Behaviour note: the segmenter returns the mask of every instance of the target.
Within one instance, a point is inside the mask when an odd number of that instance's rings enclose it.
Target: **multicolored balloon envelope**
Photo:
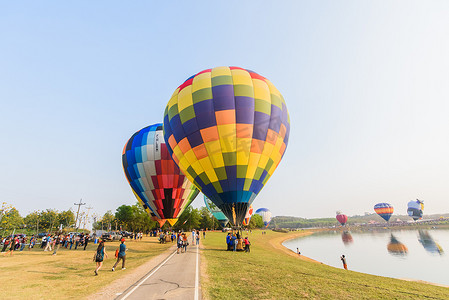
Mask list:
[[[162,124],[158,123],[142,129],[134,134],[125,145],[122,156],[122,161],[125,174],[132,189],[136,197],[150,215],[152,212],[158,220],[161,225],[167,220],[173,226],[176,222],[178,217],[197,195],[199,191],[184,175],[173,161],[170,156],[163,138],[163,133]]]
[[[268,227],[269,223],[270,223],[272,218],[272,214],[270,210],[266,208],[259,208],[255,213],[260,215],[264,224],[265,228]]]
[[[347,215],[343,214],[337,212],[337,214],[336,218],[339,223],[343,226],[347,223],[348,218]]]
[[[221,211],[211,200],[206,197],[208,196],[204,196],[204,200],[206,207],[218,221],[222,227],[225,227],[226,225],[229,221],[227,217]]]
[[[392,213],[393,215],[394,210],[393,206],[387,203],[379,203],[374,206],[374,211],[386,221],[388,222],[391,217]]]
[[[246,214],[242,224],[244,225],[242,226],[248,226],[251,218],[254,212],[254,210],[251,204],[250,206],[247,213]]]
[[[175,90],[165,109],[164,118],[164,136],[173,159],[190,180],[221,210],[234,225],[241,225],[250,205],[272,174],[280,162],[288,143],[290,127],[289,115],[283,97],[269,80],[252,71],[236,67],[218,67],[203,71],[189,78]]]
[[[415,221],[422,218],[423,214],[424,205],[423,201],[416,199],[416,201],[414,200],[408,202],[408,206],[407,211],[408,215],[413,218],[414,222]]]

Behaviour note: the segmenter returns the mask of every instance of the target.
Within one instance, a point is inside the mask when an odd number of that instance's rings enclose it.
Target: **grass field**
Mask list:
[[[214,232],[209,234],[202,240],[203,248],[202,254],[205,259],[206,273],[202,275],[202,286],[205,299],[294,299],[302,298],[325,299],[449,299],[449,288],[370,275],[331,267],[321,264],[299,259],[296,254],[280,246],[280,242],[295,233],[279,233],[268,231],[266,235],[262,235],[260,231],[254,231],[248,236],[252,244],[250,253],[225,251],[225,233]]]
[[[128,248],[126,262],[126,270],[121,271],[121,264],[114,273],[110,270],[115,262],[114,254],[120,242],[106,242],[106,248],[109,258],[104,260],[103,266],[98,276],[94,276],[95,265],[93,258],[97,245],[89,243],[85,252],[81,249],[73,250],[60,249],[54,257],[51,252],[44,252],[39,247],[29,251],[25,248],[22,252],[15,251],[13,257],[0,255],[0,276],[2,299],[79,299],[93,293],[102,287],[123,276],[130,272],[136,267],[145,262],[151,257],[156,256],[172,245],[170,244],[159,244],[156,237],[144,237],[142,241],[136,242],[127,240],[126,244]]]

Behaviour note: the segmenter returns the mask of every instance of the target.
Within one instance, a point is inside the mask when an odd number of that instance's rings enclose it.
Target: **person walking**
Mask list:
[[[301,253],[298,247],[297,247],[296,251],[298,255],[301,255]]]
[[[183,233],[182,236],[183,241],[183,245],[184,253],[186,253],[188,244],[189,244],[188,241],[188,239],[186,233]]]
[[[46,235],[42,237],[41,243],[41,247],[43,250],[46,246],[47,242],[47,237]]]
[[[183,240],[181,235],[179,235],[177,241],[177,254],[181,253],[180,252],[180,250],[182,254],[183,246]]]
[[[3,256],[5,256],[9,254],[12,256],[13,256],[13,252],[15,249],[16,241],[17,240],[13,237],[10,244],[11,246],[10,245],[10,250],[4,253]]]
[[[206,235],[206,229],[204,229],[203,232],[203,239],[205,239]]]
[[[8,246],[11,242],[11,238],[7,238],[4,240],[4,244],[1,252],[6,252],[6,250]]]
[[[199,245],[200,235],[198,230],[196,233],[196,245]]]
[[[55,238],[54,251],[52,255],[56,255],[62,243],[62,235],[57,235]]]
[[[30,239],[30,241],[28,249],[30,251],[33,247],[34,249],[34,247],[36,240],[35,236],[33,234]]]
[[[83,251],[84,249],[85,251],[88,244],[89,240],[89,236],[87,233],[84,237],[84,246]]]
[[[106,252],[104,245],[104,241],[100,241],[94,256],[94,260],[96,263],[96,268],[94,272],[96,276],[97,274],[98,276],[98,272],[102,266],[103,261],[105,255],[107,259],[108,258],[108,254]]]
[[[53,236],[49,235],[46,240],[46,245],[44,251],[52,251],[52,246],[51,248],[52,241],[52,237]]]
[[[113,267],[112,266],[112,271],[115,271],[115,269],[118,263],[122,260],[122,270],[123,270],[127,269],[125,267],[126,253],[127,249],[125,244],[125,240],[123,237],[121,240],[121,245],[120,243],[119,250],[117,260]]]
[[[344,269],[347,270],[347,265],[345,255],[342,255],[340,258],[343,264]]]

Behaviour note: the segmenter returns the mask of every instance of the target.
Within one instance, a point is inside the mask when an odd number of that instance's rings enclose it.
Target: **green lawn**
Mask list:
[[[119,266],[116,272],[110,271],[115,261],[114,254],[120,242],[106,242],[106,248],[109,258],[105,260],[98,276],[94,276],[95,263],[93,258],[97,245],[89,243],[85,252],[81,249],[75,250],[60,249],[55,256],[48,252],[44,252],[39,247],[29,251],[25,248],[22,252],[15,251],[14,256],[6,256],[0,255],[0,276],[2,299],[81,299],[95,292],[116,279],[129,273],[135,268],[162,252],[173,244],[159,244],[156,237],[144,237],[142,241],[132,241],[126,242],[128,248],[126,262],[126,270],[121,271]]]
[[[449,288],[370,275],[331,267],[321,264],[299,259],[293,252],[287,250],[278,244],[286,237],[295,233],[279,233],[268,231],[266,235],[262,235],[261,231],[255,230],[249,237],[252,244],[250,253],[225,251],[225,233],[216,232],[207,234],[206,239],[202,240],[203,247],[202,254],[205,259],[206,273],[202,275],[202,287],[204,291],[205,298],[214,299],[287,299],[309,298],[318,299],[449,299]]]

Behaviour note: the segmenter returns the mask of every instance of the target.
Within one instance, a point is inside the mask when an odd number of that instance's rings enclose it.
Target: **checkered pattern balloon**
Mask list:
[[[290,127],[289,115],[283,97],[270,81],[254,72],[236,67],[219,67],[202,71],[188,79],[176,89],[166,107],[164,115],[164,136],[173,159],[188,178],[211,200],[215,203],[234,225],[241,225],[249,206],[276,169],[287,147]]]
[[[134,193],[145,209],[149,214],[153,213],[159,220],[168,220],[170,224],[174,225],[178,217],[197,195],[199,191],[184,175],[172,159],[169,153],[163,137],[163,127],[160,123],[142,129],[134,134],[125,145],[122,156],[122,161],[125,174]]]

